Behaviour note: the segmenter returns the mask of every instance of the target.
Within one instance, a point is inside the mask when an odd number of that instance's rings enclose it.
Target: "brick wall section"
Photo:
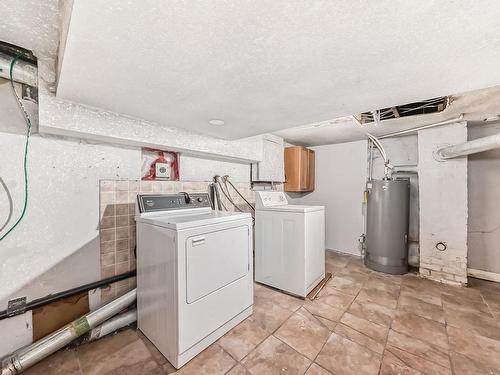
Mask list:
[[[467,176],[467,157],[463,157],[444,161],[437,161],[433,153],[439,148],[467,141],[467,130],[465,122],[421,131],[418,134],[419,164],[418,163],[420,192],[419,198],[420,210],[420,273],[425,277],[445,283],[466,285],[467,281],[467,219],[468,215]],[[446,250],[440,251],[435,247],[438,242],[446,242]]]
[[[100,247],[101,277],[104,278],[123,273],[136,268],[134,250],[136,243],[136,233],[134,216],[136,212],[136,195],[142,193],[176,193],[181,191],[192,192],[207,192],[209,182],[156,181],[121,180],[100,180]],[[102,304],[109,301],[135,287],[136,283],[134,279],[120,281],[102,290],[101,295]],[[248,201],[254,204],[255,200],[254,193],[251,189],[249,183],[233,183]],[[231,197],[238,206],[245,212],[251,212],[251,210],[230,186]],[[222,201],[228,209],[232,211],[236,210],[221,193]]]

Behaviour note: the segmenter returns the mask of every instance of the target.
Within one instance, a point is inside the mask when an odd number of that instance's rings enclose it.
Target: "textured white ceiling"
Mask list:
[[[57,50],[59,39],[58,14],[58,0],[0,0],[0,41],[7,42],[33,51],[36,56],[55,56]]]
[[[373,109],[500,84],[500,3],[496,0],[481,0],[464,2],[448,0],[394,1],[313,0],[309,1],[261,0],[166,1],[162,0],[75,0],[57,94],[61,98],[211,135],[227,138],[237,138],[316,122]],[[227,125],[218,127],[209,125],[209,119],[223,119]]]
[[[500,115],[500,86],[477,90],[451,96],[451,103],[444,111],[439,113],[393,119],[382,121],[378,126],[373,123],[361,125],[354,120],[352,116],[347,116],[331,120],[283,130],[274,133],[279,136],[284,138],[287,142],[298,145],[312,146],[348,142],[365,139],[367,132],[379,136],[415,128],[421,126],[457,119],[461,116],[463,120],[479,125],[484,124]]]

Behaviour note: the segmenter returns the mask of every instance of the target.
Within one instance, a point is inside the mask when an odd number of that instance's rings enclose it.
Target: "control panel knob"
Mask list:
[[[197,201],[201,203],[202,201],[203,203],[203,198],[202,197],[198,197],[197,200]]]

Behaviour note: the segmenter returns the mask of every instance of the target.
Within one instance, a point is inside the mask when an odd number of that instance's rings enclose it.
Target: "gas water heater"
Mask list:
[[[410,184],[408,179],[386,179],[382,180],[368,180],[367,185],[367,212],[366,245],[364,262],[367,267],[376,271],[391,274],[404,274],[408,272],[408,239],[409,217],[409,200]]]

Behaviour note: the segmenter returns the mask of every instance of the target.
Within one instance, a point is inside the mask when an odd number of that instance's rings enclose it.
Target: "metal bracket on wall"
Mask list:
[[[8,317],[10,317],[18,315],[23,314],[26,312],[27,301],[27,297],[21,297],[8,301],[7,314]]]

